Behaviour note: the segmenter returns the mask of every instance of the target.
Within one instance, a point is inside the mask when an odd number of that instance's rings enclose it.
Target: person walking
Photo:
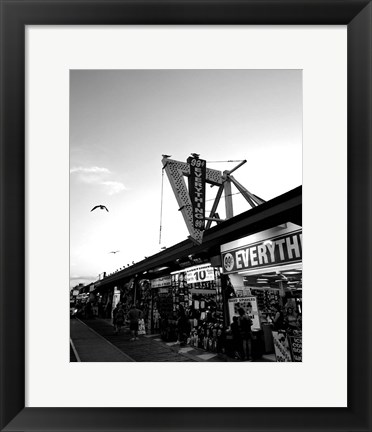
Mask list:
[[[251,331],[252,321],[245,313],[244,308],[239,308],[238,312],[239,314],[239,327],[242,340],[243,348],[243,355],[248,361],[252,361],[252,335]]]
[[[237,316],[233,316],[233,321],[230,326],[231,330],[233,346],[234,357],[237,359],[242,360],[244,359],[244,352],[243,347],[242,338],[239,325],[239,320]]]
[[[181,304],[179,307],[177,324],[178,336],[178,340],[180,344],[180,346],[185,346],[187,342],[188,337],[190,333],[190,326],[188,317],[187,317],[183,306]]]
[[[138,340],[138,334],[139,320],[142,316],[142,314],[141,310],[137,309],[135,305],[133,304],[132,304],[128,313],[128,317],[131,335],[132,336],[130,340],[133,341]]]
[[[122,304],[120,303],[118,303],[118,304],[114,311],[113,312],[113,321],[115,328],[115,334],[119,334],[122,326],[124,325],[125,316]]]
[[[279,330],[283,330],[285,326],[284,321],[284,315],[279,305],[280,304],[275,304],[274,307],[275,313],[273,321],[273,330],[277,331]]]

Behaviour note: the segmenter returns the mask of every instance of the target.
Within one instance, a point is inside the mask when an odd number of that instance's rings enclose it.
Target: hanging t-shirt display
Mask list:
[[[176,312],[180,306],[187,308],[189,304],[188,288],[184,273],[177,273],[172,275],[171,281],[173,304],[173,312]]]
[[[171,281],[173,308],[175,314],[181,305],[188,313],[190,319],[202,320],[207,319],[223,322],[223,302],[219,269],[210,266],[202,265],[185,270],[171,275]]]
[[[173,322],[177,323],[178,310],[182,306],[190,323],[190,333],[188,336],[188,344],[216,352],[221,349],[222,345],[223,313],[223,303],[221,285],[221,277],[218,268],[214,268],[210,266],[201,265],[178,272],[171,275],[171,290],[170,294],[172,301],[172,320],[169,320],[168,327],[170,328]]]
[[[279,304],[280,298],[279,291],[275,290],[267,289],[251,289],[252,295],[256,297],[259,310],[264,314],[270,314],[274,305]]]

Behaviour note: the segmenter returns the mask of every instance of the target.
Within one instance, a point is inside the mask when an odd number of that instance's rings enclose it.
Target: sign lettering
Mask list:
[[[284,235],[265,240],[233,250],[222,252],[223,273],[228,273],[255,268],[264,267],[286,263],[299,262],[302,260],[302,231],[300,230]]]
[[[193,268],[187,271],[186,274],[186,279],[188,284],[192,284],[200,282],[214,281],[215,277],[214,276],[214,271],[213,267],[209,266],[210,267]]]
[[[203,231],[205,226],[205,195],[206,173],[206,161],[201,159],[190,156],[187,160],[187,162],[190,166],[190,175],[188,181],[189,190],[189,194],[192,206],[193,218],[193,224],[195,230]]]
[[[302,362],[302,337],[300,336],[289,336],[290,343],[291,345],[291,349],[293,360],[293,361],[298,362]]]
[[[151,288],[158,288],[168,286],[172,285],[171,284],[171,276],[166,276],[164,277],[158,278],[151,281]]]

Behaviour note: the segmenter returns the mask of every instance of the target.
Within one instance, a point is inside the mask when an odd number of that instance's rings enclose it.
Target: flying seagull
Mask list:
[[[111,253],[114,254],[115,254],[121,251],[117,250],[115,251],[108,252],[111,254]]]
[[[109,211],[106,206],[102,205],[98,205],[94,207],[93,207],[91,211],[93,211],[98,208],[102,210],[104,209],[108,212]]]

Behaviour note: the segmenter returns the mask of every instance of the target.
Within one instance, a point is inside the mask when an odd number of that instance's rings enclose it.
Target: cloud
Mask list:
[[[114,194],[119,193],[124,190],[126,190],[126,189],[123,183],[114,181],[103,181],[101,184],[107,187],[109,195],[113,195]]]
[[[97,279],[97,276],[95,276],[89,275],[91,276],[84,275],[80,276],[74,275],[70,277],[71,282],[72,281],[81,280],[93,280]]]
[[[103,174],[108,174],[111,172],[107,168],[94,166],[92,167],[83,167],[79,166],[81,167],[74,167],[70,169],[70,173],[78,173]]]
[[[107,168],[94,166],[92,167],[84,167],[80,166],[78,167],[74,167],[70,169],[70,173],[77,175],[77,177],[81,182],[92,185],[104,186],[110,196],[121,192],[127,189],[126,188],[125,185],[121,182],[110,179],[112,175],[111,171]]]

